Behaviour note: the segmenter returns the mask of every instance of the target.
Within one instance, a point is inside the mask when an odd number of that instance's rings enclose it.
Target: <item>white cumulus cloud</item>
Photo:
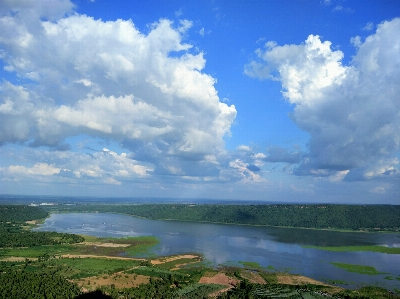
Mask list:
[[[200,169],[200,164],[188,166],[180,165],[169,165],[179,161],[184,164],[187,160],[214,166],[214,174],[218,172],[216,164],[207,162],[207,156],[214,156],[224,149],[224,137],[230,134],[230,128],[236,116],[235,105],[228,105],[220,100],[214,85],[216,81],[213,77],[203,72],[206,62],[203,53],[192,49],[192,45],[184,42],[184,37],[192,25],[192,21],[182,20],[176,24],[169,20],[163,19],[149,25],[149,33],[141,33],[131,20],[104,21],[73,12],[73,3],[63,0],[46,2],[6,1],[0,12],[0,57],[5,65],[6,71],[24,79],[23,83],[6,79],[0,85],[0,145],[11,143],[24,143],[36,147],[45,146],[60,150],[68,150],[72,147],[65,141],[69,137],[84,134],[94,137],[116,140],[128,150],[127,159],[140,159],[154,164],[153,168],[162,169],[161,164],[174,173],[179,168],[182,174],[187,174],[188,169]],[[100,175],[102,171],[90,168],[74,169],[76,176],[91,176]],[[147,170],[135,168],[135,172],[145,174]],[[120,169],[122,175],[128,170]]]
[[[397,156],[400,149],[400,62],[400,18],[378,24],[376,31],[362,42],[359,38],[353,42],[357,47],[357,52],[348,66],[341,64],[344,54],[338,50],[332,50],[330,41],[321,41],[320,36],[310,35],[303,44],[278,46],[273,42],[266,43],[265,48],[257,50],[258,59],[245,66],[245,73],[254,78],[279,80],[283,87],[282,93],[288,102],[295,105],[291,118],[302,129],[310,133],[309,152],[302,155],[297,174],[332,175],[334,179],[361,180],[379,178],[389,174],[394,175],[398,174]]]

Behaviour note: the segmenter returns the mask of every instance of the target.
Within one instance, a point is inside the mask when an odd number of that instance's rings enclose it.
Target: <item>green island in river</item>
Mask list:
[[[212,206],[213,214],[206,216],[211,206],[202,205],[103,205],[57,206],[49,207],[45,210],[41,208],[22,205],[1,205],[0,213],[0,298],[221,298],[400,298],[397,294],[376,286],[366,286],[353,291],[324,283],[302,276],[279,272],[272,268],[264,268],[253,262],[241,261],[242,267],[221,266],[212,268],[200,255],[192,254],[165,257],[131,258],[120,255],[127,252],[131,255],[144,252],[159,241],[153,237],[107,238],[51,232],[38,232],[29,230],[42,219],[48,217],[49,212],[82,212],[95,211],[121,213],[154,219],[167,219],[259,225],[298,226],[309,228],[398,231],[400,214],[398,205],[387,210],[381,206],[359,206],[309,205],[276,205],[263,209],[252,206]],[[343,248],[323,248],[327,250],[362,250],[399,254],[398,250],[391,249],[385,252],[383,246],[356,246]],[[352,271],[373,275],[377,271],[372,267],[339,263],[332,263],[337,267]],[[343,221],[341,225],[332,226],[335,215],[339,215]],[[272,220],[273,224],[267,224],[263,218],[267,215],[275,215]],[[376,213],[375,207],[379,208],[380,216],[370,218],[370,214]],[[363,217],[358,216],[361,208],[366,210]],[[329,215],[326,210],[337,214]],[[386,217],[382,217],[382,213],[386,213]],[[316,217],[318,211],[323,211]]]

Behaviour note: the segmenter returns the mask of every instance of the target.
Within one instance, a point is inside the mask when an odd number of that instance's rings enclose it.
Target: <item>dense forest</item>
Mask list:
[[[93,212],[113,212],[126,214],[153,219],[164,219],[186,221],[207,222],[272,226],[326,229],[375,230],[385,230],[398,231],[400,227],[400,205],[386,205],[329,205],[316,204],[300,205],[296,204],[268,205],[211,205],[177,204],[147,204],[145,205],[92,205],[60,206],[55,208],[60,211]]]
[[[75,298],[82,293],[78,286],[70,282],[64,278],[54,273],[52,274],[39,271],[31,273],[24,271],[8,270],[0,274],[0,298],[8,299],[11,298],[48,299],[58,299]]]
[[[83,237],[77,235],[53,232],[36,232],[25,229],[26,221],[44,218],[48,216],[48,212],[42,209],[35,207],[20,205],[13,205],[1,206],[0,204],[0,248],[13,247],[30,247],[44,245],[69,244],[78,243],[84,241]]]
[[[12,222],[17,223],[25,222],[31,220],[46,218],[48,216],[48,212],[38,207],[22,205],[0,205],[0,223]]]

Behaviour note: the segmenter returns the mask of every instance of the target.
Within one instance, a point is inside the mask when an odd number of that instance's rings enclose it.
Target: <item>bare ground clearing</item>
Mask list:
[[[210,293],[209,297],[216,297],[221,294],[228,291],[239,283],[239,280],[229,277],[224,273],[217,273],[217,274],[211,277],[207,276],[204,276],[200,278],[199,283],[210,284],[215,284],[226,285],[227,287],[211,294]]]
[[[315,284],[327,286],[331,286],[327,284],[321,282],[304,276],[290,275],[283,274],[281,275],[277,275],[277,279],[279,284],[299,285],[308,284]]]
[[[29,220],[24,223],[28,224],[33,225],[37,224],[38,220]]]
[[[217,273],[217,274],[211,277],[204,276],[200,278],[199,283],[210,284],[218,284],[230,286],[232,287],[236,285],[239,281],[239,280],[229,277],[224,273]]]

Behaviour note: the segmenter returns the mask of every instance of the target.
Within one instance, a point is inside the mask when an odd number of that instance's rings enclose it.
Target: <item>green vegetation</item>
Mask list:
[[[182,258],[182,259],[170,261],[171,262],[166,262],[159,265],[160,268],[167,269],[172,268],[176,265],[196,264],[197,265],[201,264],[201,262],[197,261],[195,261],[191,258]]]
[[[96,258],[64,258],[60,259],[55,259],[48,263],[47,266],[56,268],[61,275],[67,278],[72,279],[83,278],[100,275],[105,273],[110,274],[122,271],[138,266],[141,261],[129,260],[103,259]]]
[[[126,271],[123,273],[131,274],[133,273],[146,276],[161,278],[164,279],[172,277],[170,276],[178,277],[181,279],[187,278],[186,275],[180,273],[175,271],[172,271],[168,269],[163,269],[158,267],[148,266],[142,266]]]
[[[147,254],[145,255],[148,256],[148,249],[152,247],[159,243],[159,241],[156,237],[152,236],[140,236],[138,237],[133,237],[118,239],[118,243],[125,244],[130,244],[130,246],[124,249],[127,254],[133,256],[139,256],[143,254]],[[122,240],[122,242],[119,241]]]
[[[57,299],[74,298],[82,293],[77,285],[68,281],[59,275],[53,273],[51,274],[39,271],[32,273],[17,271],[8,271],[0,274],[0,298],[8,299],[9,298],[28,298],[33,299],[52,298]]]
[[[27,221],[45,218],[48,216],[48,212],[40,208],[36,207],[21,205],[0,205],[0,223],[5,223],[9,222],[18,223],[23,223]]]
[[[50,255],[50,256],[54,255],[58,255],[70,253],[75,253],[76,246],[68,245],[55,245],[53,246],[37,246],[26,248],[9,248],[0,250],[0,257],[20,257],[37,258],[46,254]]]
[[[251,269],[259,269],[263,268],[258,264],[260,263],[254,262],[248,262],[242,261],[238,263],[242,264],[245,267]]]
[[[323,250],[339,252],[350,252],[363,251],[374,252],[392,254],[400,254],[400,248],[389,247],[372,245],[370,246],[340,246],[334,247],[314,246],[303,246],[306,248],[313,248]]]
[[[349,282],[341,280],[335,280],[329,279],[325,279],[326,282],[333,285],[348,285],[349,283]]]
[[[336,262],[332,262],[330,263],[337,267],[338,267],[350,272],[353,272],[361,274],[372,275],[383,274],[379,272],[373,267],[371,266],[365,266],[361,265],[349,264]]]
[[[208,222],[289,227],[300,227],[305,228],[374,231],[400,231],[400,205],[352,205],[314,204],[302,205],[298,204],[244,205],[210,205],[176,204],[144,204],[142,205],[82,205],[49,207],[48,210],[79,212],[113,212],[154,219],[164,219],[185,221]]]
[[[240,262],[245,268],[229,266],[216,269],[207,267],[207,263],[202,261],[200,257],[192,258],[185,257],[165,258],[156,261],[124,258],[120,255],[124,253],[140,255],[159,242],[155,237],[123,238],[104,238],[45,232],[34,232],[23,229],[27,221],[46,217],[48,213],[36,207],[18,206],[0,206],[0,243],[4,245],[0,249],[0,288],[0,298],[81,298],[84,289],[93,291],[93,295],[106,295],[113,299],[122,298],[208,298],[211,293],[219,299],[232,298],[293,298],[306,299],[331,297],[336,298],[400,298],[386,290],[375,287],[365,287],[358,290],[347,290],[321,285],[299,284],[296,277],[293,285],[278,283],[281,275],[271,266],[265,269],[255,262]],[[374,267],[337,263],[331,263],[336,266],[354,272],[371,275],[380,274]],[[202,277],[213,278],[221,275],[230,281],[228,286],[222,280],[215,283],[199,283]],[[192,211],[184,205],[176,206],[170,205],[166,209],[177,209],[179,217]],[[248,214],[243,214],[235,220],[246,219],[251,222],[251,207]],[[218,217],[224,217],[235,210],[228,207],[226,215],[222,211]],[[135,206],[124,206],[124,210],[134,212]],[[228,292],[224,291],[217,295],[215,293],[232,286]],[[368,246],[380,250],[384,250],[378,246]],[[104,206],[108,209],[119,206]],[[224,206],[218,206],[217,212]],[[193,217],[199,217],[196,211]],[[257,217],[264,214],[260,212]],[[87,254],[92,257],[82,256]]]
[[[378,287],[371,286],[367,286],[354,291],[348,290],[343,290],[340,292],[336,294],[337,298],[358,298],[379,299],[386,298],[391,299],[398,298],[400,297],[382,288]]]
[[[225,293],[219,296],[218,295],[218,299],[228,299],[267,298],[285,298],[302,299],[322,298],[326,298],[325,293],[320,290],[324,289],[320,286],[314,286],[310,285],[304,286],[300,286],[277,284],[261,284],[251,283],[246,280],[242,280],[239,285]]]
[[[225,293],[217,297],[219,299],[236,299],[259,298],[281,298],[302,299],[325,298],[329,297],[334,298],[375,299],[388,298],[399,298],[399,297],[382,288],[376,287],[364,287],[357,290],[342,290],[333,292],[328,288],[318,285],[313,285],[309,284],[300,286],[298,285],[272,284],[261,284],[251,283],[245,280],[239,283],[239,285]]]
[[[19,247],[31,247],[43,245],[69,244],[78,243],[84,241],[83,237],[77,235],[53,232],[36,232],[25,230],[26,221],[30,221],[39,218],[43,218],[48,216],[48,212],[36,207],[26,206],[0,206],[0,248]]]
[[[175,298],[189,299],[206,298],[207,298],[209,294],[213,293],[220,290],[227,287],[227,286],[215,284],[200,284],[196,283],[198,284],[192,284],[183,288],[174,293]]]
[[[35,232],[23,230],[20,226],[19,228],[13,227],[10,230],[7,225],[0,227],[0,248],[15,247],[30,247],[44,245],[70,244],[82,242],[85,240],[83,238],[77,235],[53,232]]]

